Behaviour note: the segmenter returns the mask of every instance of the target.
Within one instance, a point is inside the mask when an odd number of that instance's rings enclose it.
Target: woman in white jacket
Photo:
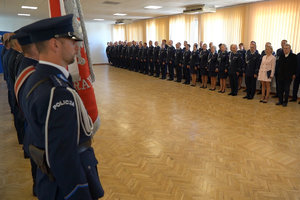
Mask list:
[[[267,103],[269,98],[270,90],[270,86],[272,79],[274,76],[275,70],[276,60],[275,56],[272,55],[273,49],[271,45],[267,45],[265,50],[266,54],[266,55],[262,57],[262,61],[260,67],[259,73],[258,76],[258,80],[261,81],[262,87],[262,97],[260,101],[260,102]]]

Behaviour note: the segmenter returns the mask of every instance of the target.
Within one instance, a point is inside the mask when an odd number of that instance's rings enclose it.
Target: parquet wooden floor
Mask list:
[[[95,66],[96,81],[94,85],[97,98],[98,107],[101,115],[102,124],[94,139],[94,147],[99,163],[99,171],[105,191],[105,200],[300,200],[300,104],[291,103],[285,108],[275,106],[275,98],[267,104],[258,103],[258,96],[252,101],[242,99],[242,91],[236,98],[223,94],[149,77],[141,74],[107,66]],[[0,91],[0,196],[0,200],[30,200],[34,199],[31,194],[31,180],[28,161],[23,159],[23,155],[20,147],[17,143],[16,133],[13,127],[13,121],[8,108],[6,87],[3,80],[1,76]]]

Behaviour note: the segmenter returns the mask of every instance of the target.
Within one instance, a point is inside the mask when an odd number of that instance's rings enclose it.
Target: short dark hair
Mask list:
[[[49,40],[45,41],[43,41],[35,43],[36,46],[39,53],[47,52],[48,51],[47,48],[48,42]]]

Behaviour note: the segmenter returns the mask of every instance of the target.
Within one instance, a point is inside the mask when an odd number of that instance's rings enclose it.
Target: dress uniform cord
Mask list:
[[[77,120],[77,127],[78,125],[77,132],[77,144],[79,144],[80,134],[80,127],[82,128],[85,135],[89,137],[92,136],[93,130],[93,122],[89,115],[88,114],[82,101],[80,97],[77,92],[73,89],[69,88],[67,88],[73,96],[76,110]],[[54,94],[55,87],[54,86],[51,90],[48,108],[45,125],[45,147],[46,161],[50,169],[49,155],[48,152],[48,126],[51,110],[52,103]]]

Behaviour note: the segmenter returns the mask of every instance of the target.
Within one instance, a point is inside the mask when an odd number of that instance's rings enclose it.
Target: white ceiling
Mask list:
[[[186,6],[191,5],[200,4],[213,5],[218,8],[259,1],[264,1],[262,0],[82,0],[81,2],[85,20],[92,20],[95,18],[102,18],[106,20],[99,23],[113,23],[117,19],[133,19],[133,20],[157,17],[162,16],[175,14],[182,13],[182,12]],[[49,17],[48,0],[0,0],[0,11],[1,15],[10,16],[17,16],[17,13],[27,13],[32,14],[30,18],[35,19],[40,19]],[[157,10],[148,10],[143,8],[150,5],[158,5],[164,7]],[[25,10],[21,8],[22,5],[31,6],[37,6],[39,10]],[[116,5],[109,5],[102,3],[106,1],[120,2]],[[128,15],[123,17],[117,16],[113,16],[114,13],[125,13]]]

